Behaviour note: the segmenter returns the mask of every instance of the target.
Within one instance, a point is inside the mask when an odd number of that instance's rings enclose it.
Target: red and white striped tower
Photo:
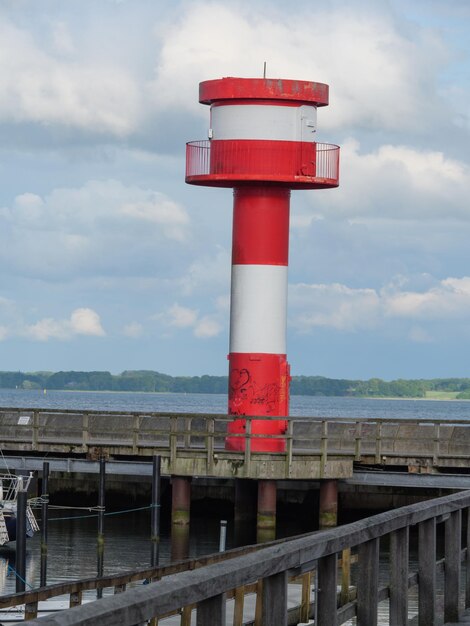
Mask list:
[[[287,417],[289,412],[289,367],[286,355],[287,276],[288,260],[290,189],[318,189],[338,186],[339,146],[317,143],[315,139],[317,107],[328,105],[328,86],[320,83],[275,79],[223,78],[199,83],[199,101],[211,107],[209,140],[187,143],[186,182],[191,184],[234,188],[229,374],[229,414],[236,416],[258,416]],[[252,434],[282,434],[285,430],[285,420],[253,420]],[[284,440],[255,437],[251,442],[252,451],[284,451]],[[229,436],[226,441],[227,450],[244,450],[244,438]],[[245,419],[238,417],[229,424],[229,433],[245,433]]]

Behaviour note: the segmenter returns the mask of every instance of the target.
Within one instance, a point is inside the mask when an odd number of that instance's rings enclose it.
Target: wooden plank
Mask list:
[[[25,605],[25,608],[24,621],[29,621],[34,619],[37,618],[38,610],[38,602],[33,602]]]
[[[404,527],[437,517],[448,516],[462,508],[470,507],[470,493],[467,491],[391,511],[347,525],[326,531],[296,538],[282,544],[275,544],[252,553],[191,571],[183,572],[179,575],[161,580],[157,585],[141,585],[133,589],[132,594],[121,594],[104,598],[98,602],[86,604],[71,613],[54,615],[55,625],[60,626],[74,626],[80,624],[99,624],[103,626],[113,626],[117,623],[127,626],[176,610],[184,604],[196,603],[259,579],[291,570],[295,571],[322,558],[338,552],[346,547],[362,544],[359,549],[359,567],[358,612],[362,625],[373,626],[376,622],[379,537]]]
[[[436,607],[436,521],[434,517],[420,523],[418,530],[419,535],[418,544],[418,604],[419,626],[435,626],[437,622]]]
[[[262,609],[263,601],[262,603],[263,595],[263,579],[259,579],[257,583],[256,590],[255,616],[254,623],[255,626],[262,626]]]
[[[407,624],[408,620],[408,581],[409,559],[409,526],[390,533],[390,626],[402,626]]]
[[[78,592],[70,593],[69,602],[69,604],[70,608],[81,605],[82,603],[82,593],[83,592],[79,591]]]
[[[322,422],[321,452],[320,469],[320,478],[323,478],[325,476],[327,460],[328,456],[328,421],[324,420]]]
[[[262,610],[262,618],[261,622],[262,626],[287,626],[287,572],[283,571],[263,579]]]
[[[461,541],[461,510],[451,513],[448,519],[444,522],[445,528],[445,553],[444,606],[444,622],[458,621],[460,612],[459,607],[460,585]]]
[[[206,436],[207,460],[207,473],[212,475],[214,468],[214,431],[215,431],[213,419],[208,419],[206,424],[207,432]]]
[[[318,604],[317,615],[319,624],[333,626],[337,626],[337,554],[332,554],[318,560],[318,589],[317,594]]]
[[[221,626],[225,626],[225,595],[223,594],[204,600],[197,605],[197,613],[196,626]]]
[[[234,614],[233,619],[233,626],[243,626],[244,598],[245,600],[245,587],[241,586],[243,587],[238,587],[235,592]]]
[[[377,537],[359,545],[358,554],[358,575],[357,598],[357,626],[377,626],[378,614],[378,596],[379,552],[379,540]]]
[[[184,606],[181,613],[180,626],[191,626],[191,619],[193,607],[193,605],[186,605],[188,606]]]
[[[466,575],[465,594],[465,608],[470,608],[470,506],[465,510],[466,524],[466,549],[467,547],[465,562]]]
[[[247,418],[245,422],[245,447],[244,470],[244,476],[249,478],[251,470],[251,439],[252,423],[251,419]]]
[[[300,617],[300,621],[307,623],[309,622],[310,609],[311,599],[311,595],[312,573],[308,572],[302,575],[302,591],[301,596]]]
[[[349,603],[349,592],[351,573],[350,566],[351,568],[351,549],[347,548],[342,551],[341,566],[341,589],[340,600],[342,605]]]

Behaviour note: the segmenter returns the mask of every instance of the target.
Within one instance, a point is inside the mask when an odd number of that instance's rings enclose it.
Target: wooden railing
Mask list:
[[[98,454],[151,456],[156,453],[162,455],[162,473],[221,477],[272,478],[345,478],[351,476],[353,463],[414,467],[467,467],[470,447],[470,421],[359,419],[309,417],[290,417],[286,434],[276,436],[285,441],[285,453],[269,453],[251,452],[251,440],[267,436],[250,434],[251,417],[247,416],[247,434],[230,436],[245,437],[245,452],[225,451],[224,446],[229,416],[209,414],[131,413],[83,411],[16,409],[2,409],[0,413],[0,447],[4,450],[85,454],[92,456],[97,449]],[[256,420],[269,419],[257,416]]]
[[[338,626],[356,616],[358,626],[373,626],[377,625],[378,603],[384,600],[389,600],[390,624],[408,625],[408,591],[411,586],[418,585],[418,625],[425,626],[436,624],[438,615],[436,573],[443,571],[443,622],[457,622],[460,616],[460,596],[461,560],[465,559],[466,580],[465,589],[465,605],[470,607],[470,492],[463,492],[384,513],[341,527],[296,538],[193,570],[169,576],[159,581],[67,611],[31,624],[46,624],[60,626],[82,626],[89,624],[133,626],[145,622],[156,624],[157,619],[176,611],[186,612],[186,620],[192,609],[197,611],[197,626],[222,626],[226,624],[226,595],[237,597],[237,591],[256,584],[260,596],[259,611],[254,623],[260,626],[285,626],[307,620],[305,615],[288,616],[288,576],[303,576],[317,568],[316,603],[308,603],[310,618],[316,613],[316,626]],[[338,554],[351,547],[358,554],[356,592],[345,599],[344,603],[338,602],[337,583]],[[385,586],[379,586],[379,548],[382,540],[389,541],[389,579]],[[415,526],[418,532],[418,570],[410,572],[409,563],[410,530]],[[443,523],[445,540],[444,559],[438,562],[436,552],[436,527]],[[465,541],[462,547],[462,513],[466,522]]]

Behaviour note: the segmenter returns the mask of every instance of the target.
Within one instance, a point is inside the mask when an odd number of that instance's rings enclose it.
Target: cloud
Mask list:
[[[430,340],[431,335],[423,324],[440,322],[448,330],[450,324],[459,324],[467,328],[469,320],[468,313],[470,309],[470,277],[450,278],[437,282],[434,286],[422,291],[405,290],[405,284],[399,281],[385,286],[379,290],[364,288],[351,288],[341,284],[296,284],[291,286],[289,294],[291,310],[290,324],[300,332],[310,332],[313,328],[323,327],[348,332],[364,330],[377,330],[381,332],[393,322],[407,322],[411,324],[408,329],[409,337],[414,341],[424,342]]]
[[[374,289],[352,289],[342,284],[315,284],[311,285],[303,284],[290,285],[289,296],[289,305],[295,312],[291,324],[301,332],[307,332],[314,327],[329,327],[337,330],[352,331],[367,329],[377,324],[380,312],[380,298]]]
[[[451,320],[460,318],[467,320],[470,307],[470,276],[461,278],[448,278],[442,281],[436,286],[424,292],[419,293],[407,291],[389,294],[384,289],[383,298],[385,315],[391,317],[426,320],[435,319]]]
[[[52,40],[56,55],[47,51],[45,46],[38,43],[32,31],[17,27],[5,18],[0,17],[0,89],[3,95],[0,105],[0,121],[17,124],[31,123],[44,126],[55,125],[96,133],[102,136],[110,135],[122,138],[135,131],[138,123],[140,106],[139,88],[131,73],[116,63],[108,63],[98,57],[92,62],[86,61],[77,54],[66,22],[54,22],[52,30]]]
[[[198,316],[198,311],[186,307],[182,307],[176,303],[170,307],[167,312],[166,315],[167,324],[174,327],[179,328],[186,328],[194,326],[197,320]]]
[[[126,185],[116,180],[90,180],[80,187],[55,189],[43,197],[28,192],[17,195],[13,203],[0,209],[2,228],[0,232],[0,259],[3,269],[11,275],[31,276],[47,280],[87,273],[106,275],[146,275],[150,272],[155,273],[160,266],[163,272],[177,255],[184,257],[184,251],[180,246],[186,242],[189,229],[189,216],[184,207],[159,191]]]
[[[319,126],[326,129],[356,127],[396,131],[429,129],[440,117],[443,104],[435,87],[439,73],[449,60],[450,54],[438,33],[414,24],[401,24],[391,12],[374,10],[367,4],[354,8],[341,4],[323,10],[317,6],[313,17],[311,4],[298,5],[294,12],[266,11],[266,6],[241,3],[232,6],[213,2],[200,2],[188,6],[184,16],[166,27],[152,87],[155,107],[184,107],[197,112],[194,78],[209,79],[225,76],[260,76],[264,60],[268,57],[268,76],[295,78],[330,83],[332,110],[321,114]],[[312,30],[312,17],[319,26]]]
[[[194,335],[199,338],[210,338],[219,335],[222,329],[222,326],[220,322],[212,317],[208,316],[204,316],[203,318],[199,319],[195,325],[194,330]]]
[[[379,220],[387,219],[400,220],[452,218],[462,220],[470,220],[470,207],[467,200],[470,195],[470,164],[447,156],[443,153],[409,146],[385,144],[369,152],[361,150],[358,140],[349,139],[341,146],[341,176],[339,189],[311,192],[307,195],[315,209],[315,214],[306,213],[298,214],[293,222],[293,228],[304,228],[321,218],[335,218]]]
[[[52,339],[61,340],[67,340],[77,336],[90,336],[101,337],[106,334],[101,324],[99,315],[93,310],[89,308],[79,308],[73,311],[69,319],[61,320],[57,320],[53,318],[44,318],[33,324],[25,326],[17,330],[17,334],[38,341],[48,341]]]
[[[453,59],[440,31],[399,19],[388,7],[372,8],[370,3],[362,2],[353,8],[341,2],[323,9],[306,2],[297,3],[295,12],[275,8],[269,3],[199,1],[195,3],[181,3],[170,10],[155,4],[159,8],[105,12],[105,20],[101,8],[89,13],[84,9],[81,21],[65,11],[51,16],[47,22],[8,19],[7,14],[0,18],[0,86],[3,96],[0,106],[0,122],[33,125],[47,131],[45,137],[52,138],[55,128],[72,130],[87,134],[98,143],[110,140],[132,139],[141,145],[148,145],[151,134],[158,133],[160,150],[168,135],[180,132],[188,113],[208,119],[208,110],[197,103],[197,83],[201,80],[231,75],[260,76],[267,58],[269,76],[319,81],[331,84],[331,110],[320,114],[320,128],[329,129],[360,127],[364,129],[420,132],[435,128],[437,118],[443,123],[442,109],[450,104],[436,88],[442,71]],[[468,118],[464,97],[451,100],[458,110],[448,120]],[[58,136],[57,141],[64,143],[71,138]],[[108,30],[104,38],[102,30],[105,23]],[[447,94],[453,88],[446,84]]]
[[[154,316],[154,319],[160,322],[164,327],[180,329],[191,329],[193,334],[196,338],[205,339],[214,337],[220,334],[223,328],[220,318],[220,313],[200,316],[198,310],[182,306],[175,303],[165,311]],[[216,303],[216,308],[221,308],[218,299]]]

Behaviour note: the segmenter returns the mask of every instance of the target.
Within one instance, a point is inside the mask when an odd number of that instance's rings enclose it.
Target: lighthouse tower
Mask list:
[[[328,86],[321,83],[294,80],[234,78],[230,77],[199,83],[199,102],[210,106],[210,126],[207,140],[188,143],[186,155],[186,182],[190,184],[234,188],[229,367],[228,413],[236,418],[229,424],[226,448],[230,450],[244,450],[246,421],[242,416],[286,417],[289,413],[289,392],[290,370],[287,360],[286,336],[287,288],[290,195],[292,189],[319,189],[339,186],[339,146],[316,142],[317,108],[328,105]],[[286,421],[281,419],[251,421],[252,451],[276,452],[284,450],[284,440],[259,436],[285,433]]]

